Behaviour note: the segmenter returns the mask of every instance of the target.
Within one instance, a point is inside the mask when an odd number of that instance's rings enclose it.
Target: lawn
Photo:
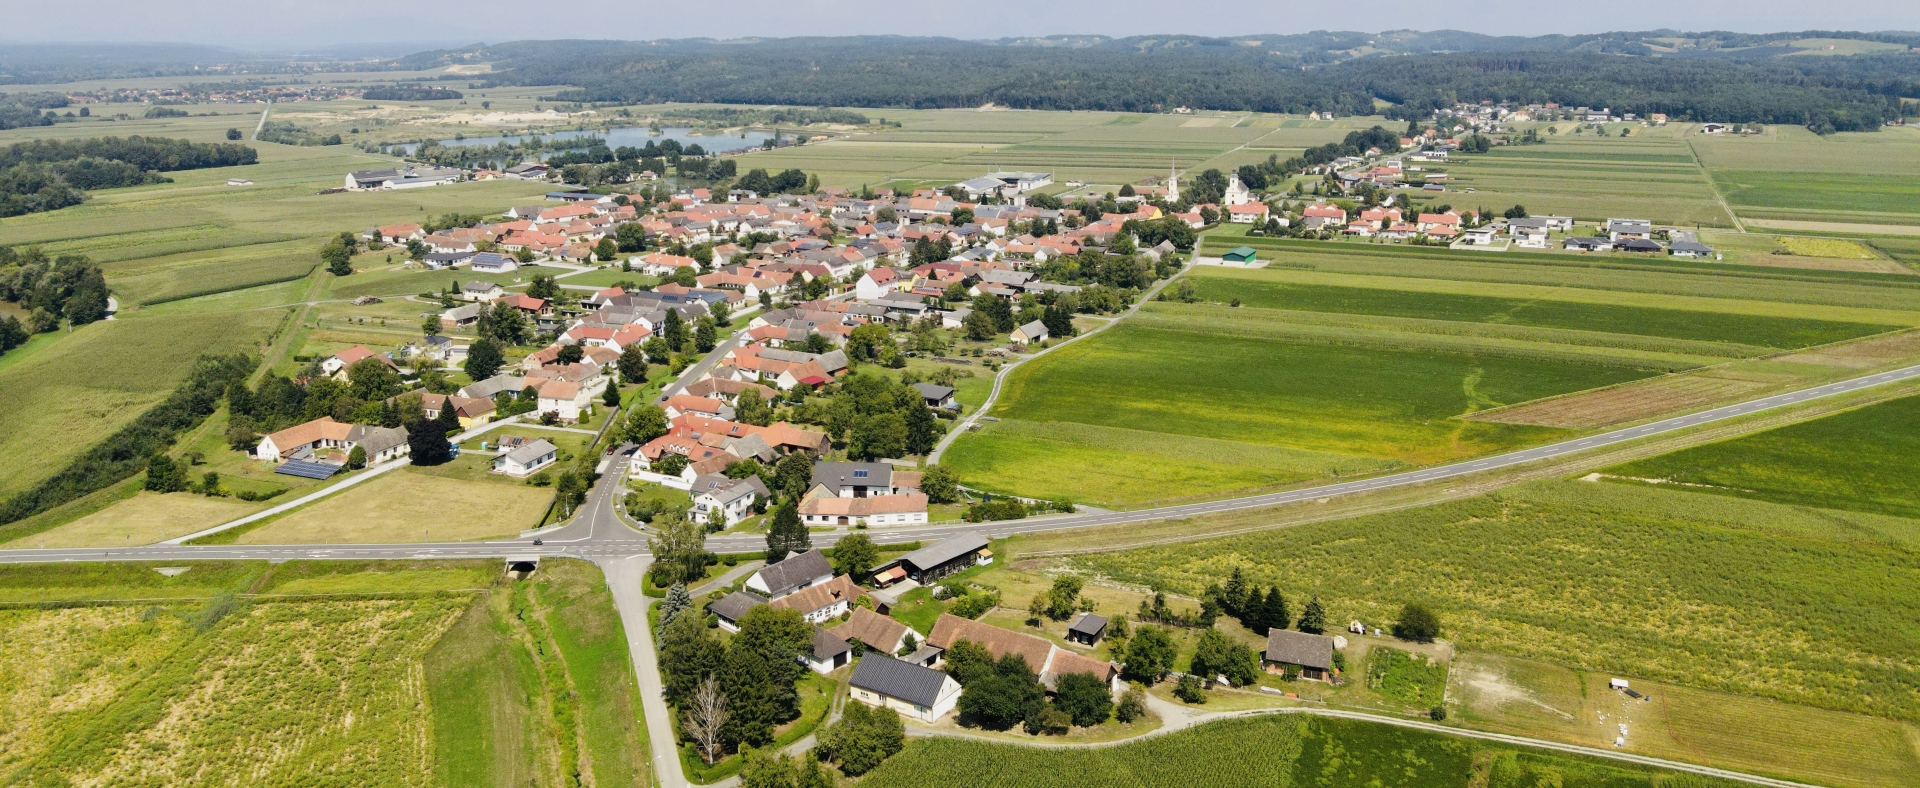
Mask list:
[[[1920,460],[1920,397],[1906,397],[1756,434],[1710,444],[1606,469],[1608,475],[1683,485],[1690,489],[1797,505],[1920,518],[1920,475],[1914,471]]]
[[[1628,334],[1789,349],[1834,342],[1884,332],[1889,326],[1755,315],[1560,301],[1531,298],[1495,297],[1453,293],[1413,292],[1384,289],[1261,280],[1245,276],[1224,277],[1201,268],[1194,277],[1200,298],[1224,304],[1235,298],[1248,307],[1491,323]]]
[[[297,510],[238,538],[240,544],[300,544],[323,543],[354,544],[468,540],[512,536],[536,525],[552,499],[552,490],[529,485],[445,478],[408,467],[393,471]]]
[[[874,788],[956,788],[978,786],[1073,788],[1077,786],[1128,786],[1233,788],[1237,786],[1443,786],[1507,788],[1542,785],[1634,787],[1663,785],[1732,786],[1719,780],[1690,777],[1678,780],[1664,771],[1562,755],[1360,721],[1276,715],[1212,723],[1195,729],[1106,748],[1049,749],[948,738],[917,739],[861,782]],[[1225,757],[1220,742],[1232,742],[1231,757]]]
[[[1386,625],[1405,602],[1420,602],[1439,612],[1446,638],[1460,647],[1814,706],[1910,720],[1920,719],[1920,673],[1907,658],[1920,649],[1920,623],[1904,613],[1920,586],[1912,553],[1920,544],[1920,522],[1875,515],[1844,516],[1681,491],[1574,481],[1538,482],[1464,500],[1421,508],[1239,536],[1077,558],[1072,565],[1115,580],[1195,595],[1240,567],[1252,582],[1278,585],[1291,599],[1319,595],[1331,620]]]
[[[191,533],[245,516],[267,505],[186,493],[162,494],[143,491],[58,527],[5,544],[8,549],[77,547],[118,547],[149,544]]]
[[[1543,358],[1474,356],[1467,353],[1299,343],[1223,335],[1200,327],[1179,330],[1125,324],[1021,367],[1010,378],[993,415],[1008,420],[1046,425],[962,436],[944,459],[970,484],[997,491],[1060,496],[1099,506],[1125,506],[1137,501],[1230,490],[1242,482],[1276,483],[1398,463],[1426,464],[1504,450],[1565,435],[1560,430],[1479,423],[1452,418],[1481,409],[1632,380],[1650,374],[1647,370]],[[1157,463],[1137,452],[1073,451],[1070,455],[1089,464],[1063,478],[1048,450],[1091,432],[1095,442],[1124,442],[1123,433],[1082,430],[1081,425],[1212,441],[1181,446]],[[1218,464],[1245,465],[1262,470],[1237,474],[1221,473]],[[1180,479],[1198,479],[1195,489],[1170,486]],[[1037,431],[1049,442],[1035,448]]]

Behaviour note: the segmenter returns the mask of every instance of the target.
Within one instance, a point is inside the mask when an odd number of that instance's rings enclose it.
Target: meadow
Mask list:
[[[1240,568],[1251,582],[1276,584],[1289,598],[1320,597],[1330,620],[1386,625],[1405,602],[1420,602],[1439,612],[1445,638],[1463,650],[1495,652],[1572,667],[1913,722],[1920,707],[1920,674],[1906,657],[1920,648],[1920,626],[1902,612],[1920,585],[1912,569],[1920,522],[1880,515],[1830,513],[1683,491],[1575,481],[1547,481],[1433,506],[1239,536],[1072,558],[1068,564],[1106,578],[1191,595]]]
[[[0,657],[0,737],[8,741],[0,766],[8,780],[31,784],[85,781],[129,785],[229,784],[237,774],[256,785],[475,784],[562,785],[578,778],[600,786],[645,786],[644,739],[624,637],[600,573],[588,564],[550,561],[530,580],[502,584],[497,562],[297,562],[286,564],[193,564],[171,579],[145,566],[75,564],[8,570],[0,586],[65,604],[0,609],[0,630],[19,645]],[[169,591],[195,594],[166,603]],[[488,687],[510,688],[505,696],[484,692]]]
[[[1634,216],[1670,224],[1732,227],[1732,219],[1715,199],[1714,185],[1700,168],[1684,141],[1663,130],[1635,130],[1635,136],[1624,138],[1562,135],[1548,136],[1547,144],[1496,148],[1488,154],[1464,156],[1445,164],[1424,166],[1449,173],[1448,192],[1434,196],[1434,201],[1462,208],[1488,207],[1498,211],[1518,203],[1536,214],[1568,215],[1582,221],[1601,221],[1609,217]]]
[[[1234,335],[1214,328],[1123,324],[1091,340],[1068,346],[1014,372],[992,414],[1016,427],[961,437],[944,457],[967,482],[985,489],[1045,497],[1057,496],[1102,506],[1124,506],[1230,489],[1239,480],[1277,483],[1390,465],[1439,462],[1547,440],[1564,433],[1540,428],[1477,423],[1451,418],[1483,408],[1622,382],[1650,374],[1647,370],[1546,358],[1476,356],[1469,353],[1280,341]],[[1062,476],[1048,455],[1058,444],[1086,443],[1083,425],[1237,444],[1191,443],[1155,458],[1156,445],[1109,432],[1100,443],[1132,442],[1138,449],[1129,455],[1076,450],[1083,472]],[[1257,472],[1209,473],[1208,462],[1265,468]],[[1198,475],[1199,485],[1180,487],[1181,475]]]
[[[1202,727],[1107,748],[1045,749],[948,738],[917,739],[861,782],[879,788],[926,786],[932,788],[1058,786],[1131,786],[1231,788],[1237,786],[1484,786],[1492,788],[1550,785],[1578,788],[1653,786],[1698,787],[1732,785],[1723,781],[1511,747],[1367,722],[1286,715],[1211,723]],[[1221,741],[1231,741],[1234,757],[1222,758]]]
[[[465,480],[432,473],[432,469],[405,467],[304,507],[238,537],[236,544],[395,543],[478,539],[513,536],[521,530],[537,526],[553,496],[550,490],[513,481]]]
[[[1905,397],[1822,418],[1604,469],[1603,473],[1623,481],[1680,485],[1688,489],[1796,505],[1920,518],[1920,477],[1913,471],[1920,459],[1920,397]]]
[[[1690,136],[1690,144],[1728,201],[1742,217],[1824,222],[1899,225],[1920,224],[1920,189],[1913,178],[1920,170],[1920,131],[1910,127],[1893,127],[1874,132],[1819,136],[1796,126],[1772,126],[1761,136]]]

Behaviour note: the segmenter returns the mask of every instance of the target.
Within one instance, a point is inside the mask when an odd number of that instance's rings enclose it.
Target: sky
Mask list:
[[[564,38],[630,39],[867,34],[939,35],[971,39],[1060,34],[1129,35],[1295,33],[1317,30],[1458,29],[1502,36],[1660,29],[1771,32],[1798,30],[1920,30],[1920,2],[1913,0],[1620,0],[1577,2],[1546,0],[1482,0],[1472,3],[1384,0],[1364,4],[1286,0],[1233,4],[1159,0],[985,0],[922,2],[891,0],[709,0],[690,2],[647,0],[570,0],[549,4],[501,0],[0,0],[0,42],[163,42],[219,45],[248,50],[275,50],[351,43],[420,42],[423,50],[445,44]]]

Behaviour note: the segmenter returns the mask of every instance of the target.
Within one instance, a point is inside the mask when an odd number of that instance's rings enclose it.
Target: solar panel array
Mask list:
[[[274,472],[299,477],[320,480],[324,480],[329,478],[340,470],[343,466],[338,464],[313,461],[291,460],[275,468]]]

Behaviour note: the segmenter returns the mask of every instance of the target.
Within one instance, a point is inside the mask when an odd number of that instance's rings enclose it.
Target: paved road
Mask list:
[[[652,601],[642,593],[643,577],[651,562],[649,557],[637,556],[596,561],[604,573],[622,621],[640,690],[642,709],[648,731],[650,762],[655,784],[661,788],[686,788],[688,784],[675,745],[677,740],[671,723],[673,716],[663,696],[664,691],[652,634],[648,625],[647,610]]]
[[[1574,454],[1886,384],[1920,379],[1919,365],[1777,395],[1628,428],[1501,455],[1401,473],[1263,495],[1144,510],[1065,515],[1000,522],[985,526],[943,525],[866,530],[874,540],[881,543],[937,539],[962,531],[984,531],[994,536],[1173,519],[1335,497],[1466,476]],[[187,546],[166,544],[109,550],[76,548],[0,551],[0,563],[98,560],[355,559],[394,558],[459,558],[543,555],[589,558],[631,555],[646,551],[645,535],[625,526],[612,510],[611,490],[619,476],[612,468],[565,533],[537,548],[526,541],[389,545],[270,546]],[[755,552],[765,547],[761,536],[710,537],[709,548],[721,552]],[[830,545],[838,536],[818,533],[813,540],[820,546]],[[584,522],[586,535],[577,534]]]

